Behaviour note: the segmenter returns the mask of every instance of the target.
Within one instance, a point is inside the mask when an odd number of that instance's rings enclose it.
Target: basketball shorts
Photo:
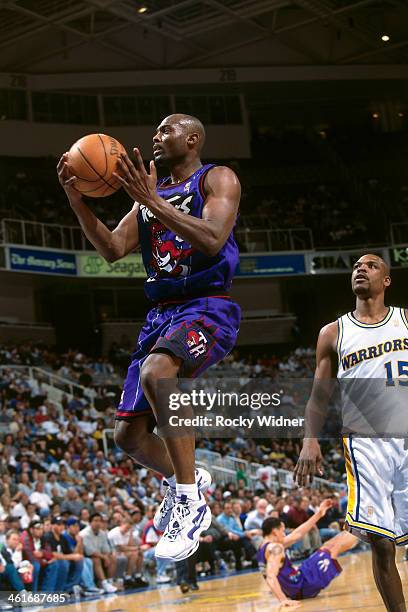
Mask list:
[[[227,297],[202,297],[179,303],[169,303],[155,307],[149,311],[145,324],[140,333],[135,351],[127,373],[121,398],[116,414],[116,419],[128,420],[143,414],[154,415],[141,386],[140,373],[144,362],[151,352],[171,353],[182,360],[179,377],[197,377],[212,365],[222,360],[235,346],[239,329],[241,311],[237,303]]]
[[[348,502],[346,522],[350,531],[363,540],[367,538],[367,534],[372,533],[385,537],[393,541],[398,545],[408,544],[408,454],[407,445],[405,439],[391,438],[385,439],[375,438],[360,438],[349,436],[343,440],[344,444],[348,486]]]
[[[301,564],[300,569],[303,577],[301,593],[301,599],[312,598],[317,596],[321,590],[327,587],[331,582],[335,578],[343,571],[337,560],[332,559],[331,555],[328,550],[322,548],[313,553],[310,557]]]

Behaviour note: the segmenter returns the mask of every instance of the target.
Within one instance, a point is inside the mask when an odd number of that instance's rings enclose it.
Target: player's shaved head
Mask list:
[[[206,135],[204,126],[202,122],[197,117],[187,114],[177,113],[169,116],[164,119],[162,123],[168,123],[172,125],[176,124],[180,125],[184,133],[187,137],[196,134],[198,135],[197,146],[198,152],[200,152],[204,144]]]
[[[165,163],[169,166],[185,162],[190,164],[192,159],[199,160],[201,151],[205,142],[205,129],[201,121],[196,117],[186,114],[177,113],[168,116],[161,121],[153,138],[153,152],[155,161],[159,163]]]

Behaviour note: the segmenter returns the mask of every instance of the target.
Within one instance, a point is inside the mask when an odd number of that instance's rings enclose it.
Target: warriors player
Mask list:
[[[157,380],[196,376],[228,354],[235,345],[240,321],[240,309],[228,294],[238,261],[238,250],[233,234],[240,198],[240,183],[231,168],[201,163],[200,154],[205,138],[204,127],[198,119],[187,115],[176,114],[163,119],[153,138],[154,161],[150,162],[150,174],[146,171],[139,150],[134,148],[135,164],[126,155],[121,159],[118,179],[134,202],[133,208],[112,232],[94,216],[75,189],[75,177],[70,177],[66,156],[61,157],[58,167],[59,179],[87,237],[101,255],[111,262],[120,259],[140,246],[147,275],[145,291],[153,306],[141,331],[127,376],[116,417],[115,440],[118,446],[139,463],[165,475],[166,494],[154,519],[156,527],[165,533],[156,547],[156,556],[178,560],[188,557],[198,548],[200,532],[209,527],[211,512],[202,493],[212,480],[206,470],[195,470],[194,434],[162,438],[153,433],[158,413]],[[170,175],[162,181],[157,181],[155,162],[168,166]]]
[[[401,581],[395,562],[396,546],[408,543],[408,451],[404,449],[404,439],[394,438],[366,438],[349,435],[344,441],[349,493],[346,522],[348,529],[371,544],[373,572],[376,584],[387,610],[394,612],[405,612],[406,608]],[[356,297],[356,309],[322,328],[317,344],[315,381],[319,379],[328,380],[334,376],[333,357],[337,355],[338,365],[337,378],[342,379],[364,378],[377,379],[387,379],[384,383],[393,384],[392,377],[401,378],[408,375],[408,325],[407,314],[403,308],[384,306],[384,292],[391,282],[388,265],[379,256],[368,254],[363,256],[355,263],[352,274],[352,289]],[[295,469],[295,478],[300,485],[304,485],[315,473],[322,474],[322,457],[317,439],[305,437],[300,457]]]
[[[300,606],[298,600],[316,597],[320,591],[328,586],[332,580],[343,571],[336,557],[354,547],[358,541],[354,535],[346,532],[342,532],[326,542],[297,568],[293,566],[286,554],[285,549],[300,541],[316,524],[326,513],[332,504],[331,500],[324,500],[320,505],[318,511],[304,523],[287,535],[285,535],[285,525],[277,518],[267,518],[262,525],[263,534],[265,539],[258,552],[258,557],[259,566],[269,587],[278,599],[282,607],[296,607]]]

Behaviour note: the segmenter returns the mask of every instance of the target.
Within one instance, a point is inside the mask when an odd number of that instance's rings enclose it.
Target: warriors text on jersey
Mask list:
[[[344,445],[348,486],[348,502],[346,522],[353,533],[364,539],[371,533],[385,537],[400,545],[408,543],[408,452],[406,442],[403,438],[407,435],[406,398],[408,379],[408,323],[404,308],[390,307],[384,319],[374,324],[362,323],[349,312],[338,319],[338,337],[337,346],[339,365],[337,375],[342,386],[343,412],[343,423],[350,432],[357,432],[344,437]]]
[[[238,249],[232,231],[225,244],[215,256],[209,257],[198,251],[182,238],[164,226],[145,205],[141,204],[138,214],[138,225],[143,261],[148,276],[145,286],[146,296],[154,302],[164,301],[170,299],[206,295],[210,290],[214,293],[227,291],[231,285],[232,278],[238,263]],[[204,204],[205,196],[203,188],[206,174],[214,165],[208,164],[198,169],[194,174],[181,183],[169,184],[169,177],[160,181],[157,188],[158,195],[186,214],[201,218]]]

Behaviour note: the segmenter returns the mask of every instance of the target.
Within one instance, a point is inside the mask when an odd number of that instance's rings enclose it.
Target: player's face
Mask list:
[[[281,523],[280,527],[276,529],[273,530],[273,533],[275,537],[275,540],[280,543],[283,543],[285,536],[285,527],[283,523]]]
[[[387,270],[384,264],[380,258],[374,255],[365,255],[354,264],[351,281],[352,285],[352,289],[356,296],[368,297],[382,293],[390,283],[390,278]]]
[[[185,132],[182,125],[170,116],[164,119],[160,125],[159,125],[153,138],[153,151],[154,161],[159,164],[180,160],[185,156],[188,151],[188,149]]]

